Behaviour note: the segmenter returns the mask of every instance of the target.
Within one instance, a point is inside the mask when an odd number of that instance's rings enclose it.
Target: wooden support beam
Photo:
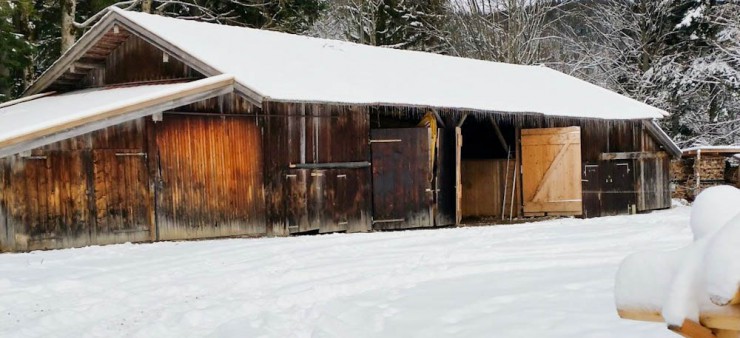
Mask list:
[[[312,163],[294,164],[290,164],[288,168],[295,169],[345,169],[366,168],[371,166],[370,162],[364,161],[358,162],[347,162],[325,163]]]
[[[67,51],[38,79],[24,92],[24,96],[36,94],[44,90],[49,86],[68,69],[71,64],[85,55],[88,50],[98,42],[111,27],[115,19],[113,13],[108,13],[89,31],[83,37],[79,39],[75,46]]]
[[[654,120],[643,120],[643,126],[648,133],[660,144],[662,145],[667,152],[675,158],[680,158],[682,154],[681,150],[673,141],[658,125]]]
[[[438,125],[442,127],[442,128],[446,128],[446,126],[444,122],[441,117],[435,109],[431,109],[431,111],[437,121]]]
[[[493,117],[489,117],[489,119],[492,124],[494,128],[494,130],[500,142],[504,149],[508,151],[509,147],[497,123]]]
[[[72,67],[82,69],[88,70],[93,69],[102,68],[106,67],[104,63],[97,63],[83,62],[79,61],[74,63]]]
[[[626,152],[604,153],[600,153],[600,160],[608,161],[613,160],[629,160],[638,159],[636,160],[645,159],[664,158],[670,156],[665,152],[662,151],[658,152]]]
[[[461,128],[464,123],[466,120],[468,116],[468,113],[465,113],[462,117],[458,122],[456,126],[457,128]]]

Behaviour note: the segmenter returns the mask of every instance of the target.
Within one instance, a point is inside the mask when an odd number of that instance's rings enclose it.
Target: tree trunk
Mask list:
[[[21,34],[25,36],[28,43],[35,44],[36,40],[36,34],[35,29],[31,21],[31,18],[33,7],[25,4],[18,7],[20,11],[17,29]],[[34,80],[34,62],[28,62],[27,66],[24,67],[23,72],[23,89],[27,88]],[[31,58],[30,54],[28,57]]]
[[[61,14],[61,52],[63,53],[67,51],[75,42],[76,38],[76,30],[74,24],[76,9],[76,0],[60,0]]]
[[[143,0],[142,4],[141,5],[141,11],[147,13],[151,13],[152,6],[153,0]]]

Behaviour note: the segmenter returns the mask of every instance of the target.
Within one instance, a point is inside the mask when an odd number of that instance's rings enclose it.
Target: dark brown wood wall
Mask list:
[[[429,143],[429,128],[402,128],[372,129],[371,134],[372,143],[373,205],[373,228],[385,230],[430,227],[434,226],[433,195],[429,161],[430,156]]]
[[[164,52],[135,35],[131,35],[127,40],[109,54],[107,58],[105,67],[102,71],[103,76],[100,80],[101,84],[109,85],[134,82],[153,81],[167,80],[199,77],[203,77],[182,62],[171,56],[167,56],[165,62]]]
[[[324,232],[347,231],[366,231],[370,229],[371,188],[370,169],[368,165],[370,160],[369,143],[369,121],[367,107],[265,102],[263,106],[264,132],[265,187],[268,233],[274,235],[313,231]],[[350,164],[355,164],[355,168],[346,168]]]

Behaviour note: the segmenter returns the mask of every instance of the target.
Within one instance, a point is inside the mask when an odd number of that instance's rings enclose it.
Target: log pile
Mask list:
[[[730,166],[727,161],[727,156],[712,154],[702,154],[698,160],[694,157],[684,158],[673,160],[670,168],[673,187],[672,194],[672,198],[685,199],[691,201],[703,190],[709,187],[726,184],[738,186],[738,168],[735,166]]]

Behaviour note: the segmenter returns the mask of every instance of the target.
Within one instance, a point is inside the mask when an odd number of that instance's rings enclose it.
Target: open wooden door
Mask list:
[[[455,153],[456,177],[455,181],[456,193],[456,201],[455,216],[456,214],[455,224],[457,225],[461,224],[462,216],[462,199],[463,195],[462,190],[463,189],[462,182],[462,170],[461,166],[462,158],[462,145],[463,140],[462,131],[461,127],[455,127]]]
[[[437,212],[435,221],[437,226],[455,225],[457,220],[457,214],[456,210],[457,206],[457,180],[459,169],[458,154],[455,130],[451,129],[439,129],[438,135],[437,168],[436,176],[434,181],[435,185]]]
[[[430,158],[428,128],[397,128],[393,129],[377,129],[371,130],[372,169],[373,181],[373,229],[400,229],[422,227],[430,227],[434,225],[431,209],[433,193],[430,179],[429,156]]]
[[[525,216],[564,215],[582,215],[581,151],[580,132],[580,127],[560,128],[522,129],[521,136],[523,207]]]

